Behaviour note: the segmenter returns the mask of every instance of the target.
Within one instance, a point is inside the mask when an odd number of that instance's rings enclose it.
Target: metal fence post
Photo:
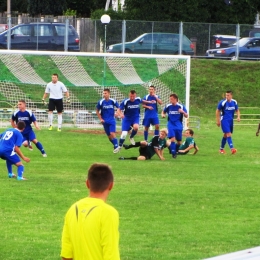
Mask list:
[[[179,29],[179,54],[182,54],[182,49],[183,35],[183,22],[180,22]]]
[[[66,19],[65,23],[65,27],[64,42],[64,51],[66,51],[67,53],[68,49],[68,35],[69,23],[69,19]]]
[[[238,41],[240,37],[240,26],[241,25],[237,24],[236,29],[236,39],[237,37],[236,41],[237,39],[236,50],[236,60],[240,59],[239,58],[239,46]]]
[[[122,22],[122,48],[121,52],[124,53],[125,53],[125,46],[126,32],[126,22],[124,19]]]
[[[8,18],[8,26],[7,41],[7,49],[10,50],[11,48],[11,26],[12,28],[11,23],[12,25],[11,20],[12,20],[10,16]]]

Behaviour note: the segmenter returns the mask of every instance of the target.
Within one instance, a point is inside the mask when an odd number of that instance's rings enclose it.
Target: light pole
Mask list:
[[[111,18],[110,20],[110,16],[106,14],[105,14],[103,15],[102,15],[101,19],[101,23],[104,24],[105,28],[104,41],[104,45],[103,52],[106,53],[106,28],[108,23],[109,25]],[[106,83],[106,56],[104,56],[104,62],[103,77],[103,88],[105,87]]]
[[[7,39],[7,49],[10,50],[11,42],[11,0],[7,0],[7,22],[8,26]]]

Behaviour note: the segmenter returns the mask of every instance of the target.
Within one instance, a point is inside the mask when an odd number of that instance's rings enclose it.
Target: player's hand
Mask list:
[[[163,157],[159,158],[162,160],[165,160],[165,158]]]
[[[38,130],[40,130],[40,127],[38,126],[34,127]]]
[[[239,118],[238,116],[237,121],[240,122],[240,117]]]
[[[151,100],[151,104],[157,103],[156,102],[156,100]]]
[[[24,157],[23,160],[28,163],[30,162],[30,158],[26,157]]]
[[[256,135],[257,136],[259,136],[259,132],[257,130]]]
[[[153,110],[154,108],[150,106],[148,106],[149,110]]]
[[[43,98],[42,101],[43,105],[47,105],[47,104]]]
[[[167,116],[165,114],[161,114],[161,117],[164,118]]]
[[[220,122],[216,122],[217,126],[219,127],[220,126]]]
[[[70,103],[71,102],[69,96],[66,101],[69,105]]]
[[[101,124],[102,124],[106,122],[102,119],[100,120]]]

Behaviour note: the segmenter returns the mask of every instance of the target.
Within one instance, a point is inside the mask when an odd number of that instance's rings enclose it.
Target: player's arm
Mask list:
[[[121,109],[119,108],[121,107],[119,107],[116,112],[116,113],[119,117],[124,118],[124,114],[123,114]]]
[[[166,116],[166,112],[165,114],[164,110],[162,110],[161,115],[162,118],[165,118]]]
[[[240,122],[240,110],[239,109],[236,111],[237,115],[237,121]]]
[[[179,150],[179,152],[183,153],[187,153],[189,151],[194,148],[194,144],[189,145],[186,149],[182,150]]]
[[[162,101],[159,97],[155,95],[156,100],[159,105],[162,105],[163,102]]]
[[[163,151],[158,149],[159,148],[154,147],[154,150],[157,155],[160,159],[161,160],[165,160],[165,158],[163,156],[161,151]]]
[[[143,108],[150,109],[148,110],[153,110],[153,108],[154,107],[150,106],[143,104],[143,106],[142,104]]]
[[[101,116],[100,111],[99,109],[96,109],[96,113],[101,123],[104,123],[104,121]]]
[[[26,162],[30,162],[30,158],[24,156],[19,147],[17,146],[15,146],[15,149],[14,149],[17,154],[18,154],[20,158]]]
[[[216,122],[217,126],[220,126],[220,111],[218,108],[216,111]]]
[[[188,118],[188,113],[182,109],[180,108],[178,111],[183,114],[185,118]]]
[[[37,121],[33,121],[33,123],[36,129],[39,130],[40,130],[40,128]]]
[[[260,123],[259,122],[258,128],[256,134],[256,136],[259,136],[260,127]]]
[[[194,146],[195,150],[193,153],[194,156],[199,150],[198,146],[196,145]]]

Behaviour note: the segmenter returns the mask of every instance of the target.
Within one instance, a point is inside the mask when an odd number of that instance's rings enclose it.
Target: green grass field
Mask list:
[[[259,220],[260,216],[259,203],[260,192],[259,161],[260,138],[255,137],[255,127],[236,127],[233,137],[233,142],[238,151],[237,155],[231,155],[227,149],[227,154],[221,156],[218,151],[222,134],[219,128],[214,125],[214,116],[211,121],[203,122],[200,130],[195,130],[195,139],[200,149],[197,155],[180,156],[175,160],[165,151],[166,161],[161,161],[155,157],[149,161],[119,161],[118,156],[134,156],[138,154],[138,149],[125,150],[116,155],[112,153],[112,147],[104,134],[96,134],[88,132],[81,132],[65,129],[60,133],[44,129],[36,132],[38,140],[42,142],[47,153],[48,158],[42,158],[36,147],[32,153],[27,148],[21,148],[25,155],[31,157],[31,162],[25,165],[25,176],[29,181],[19,182],[15,179],[8,179],[5,168],[5,162],[1,159],[0,220],[0,259],[8,260],[37,259],[52,260],[59,259],[61,234],[64,216],[70,205],[77,200],[87,196],[88,192],[84,183],[89,166],[96,161],[111,164],[115,177],[115,186],[107,201],[118,209],[120,216],[120,251],[122,260],[145,260],[200,259],[257,246],[259,245]],[[142,140],[141,133],[135,140]]]

